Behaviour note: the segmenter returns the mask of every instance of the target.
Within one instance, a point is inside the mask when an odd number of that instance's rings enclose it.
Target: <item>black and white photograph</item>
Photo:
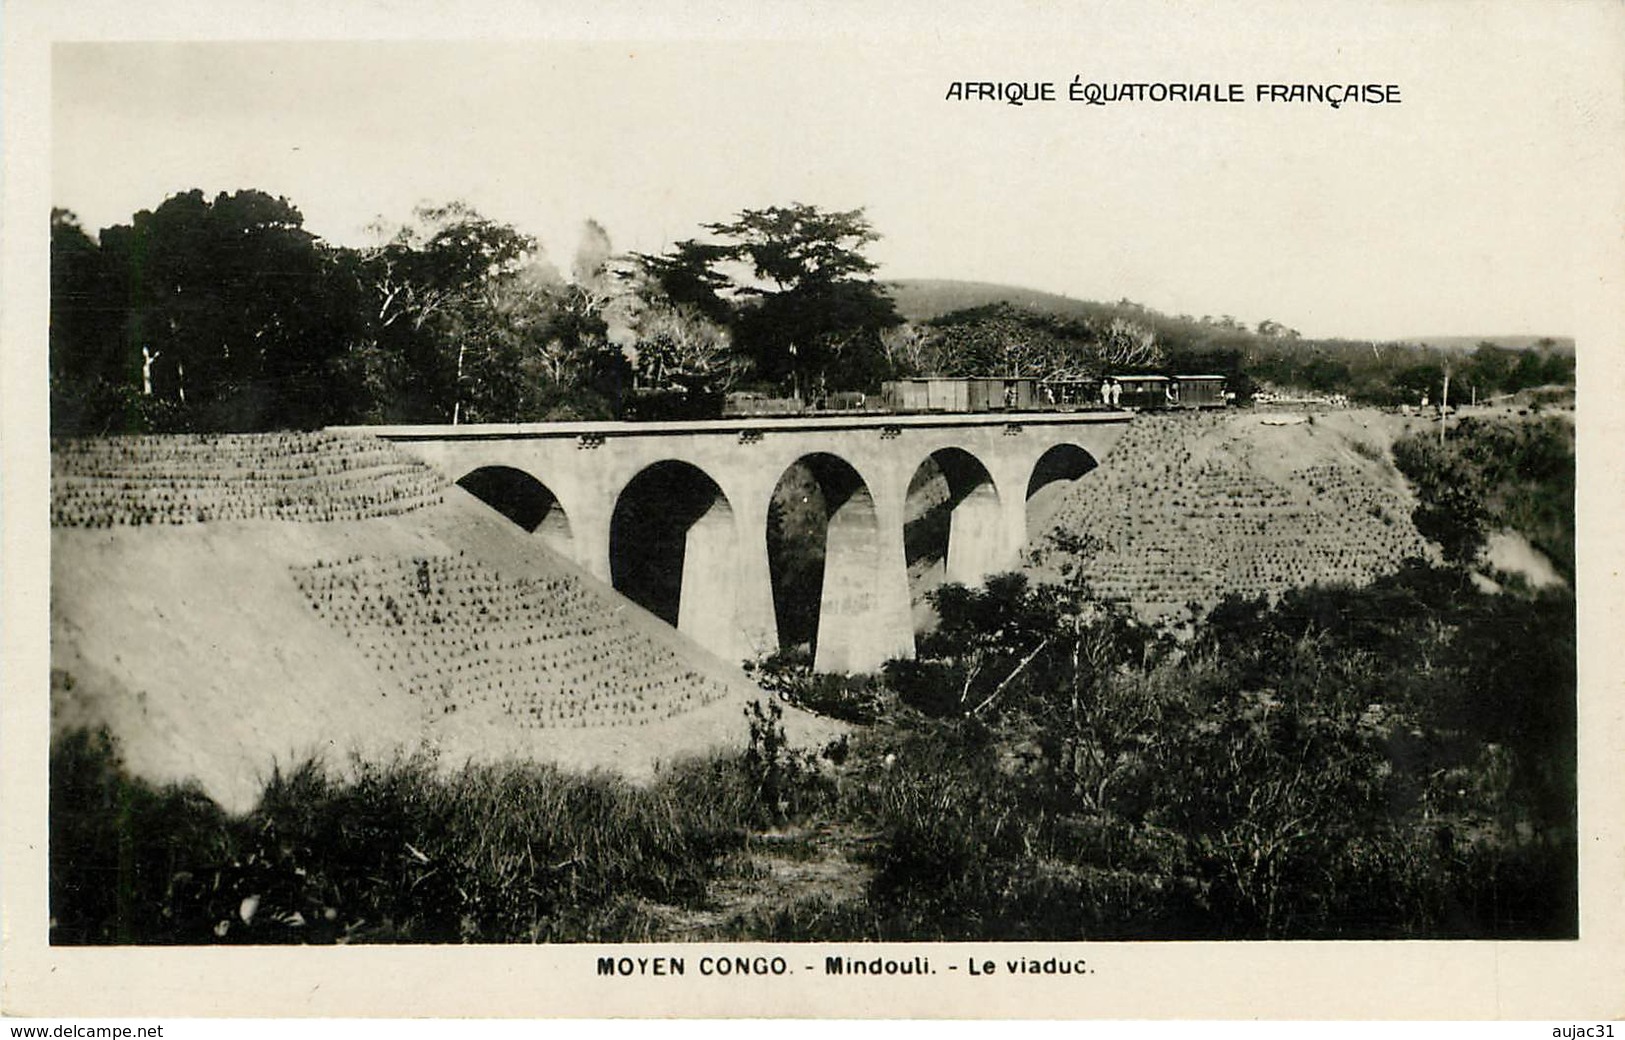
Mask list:
[[[7,835],[7,1001],[21,1012],[254,1014],[959,1017],[1525,1017],[1623,1012],[1618,611],[1623,18],[1617,5],[1440,5],[986,7],[746,14],[476,12],[341,4],[302,23],[160,4],[152,24],[12,11],[6,91],[6,811],[29,836]],[[90,993],[105,956],[155,984]],[[236,982],[200,999],[175,979],[216,970]]]

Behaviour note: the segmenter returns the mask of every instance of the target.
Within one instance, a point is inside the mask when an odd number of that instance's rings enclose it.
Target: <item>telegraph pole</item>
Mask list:
[[[1448,364],[1444,370],[1444,375],[1440,408],[1440,444],[1443,445],[1445,438],[1445,431],[1447,420],[1450,380],[1450,370]]]

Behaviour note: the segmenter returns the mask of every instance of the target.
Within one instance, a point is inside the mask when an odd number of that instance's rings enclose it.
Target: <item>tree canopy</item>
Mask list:
[[[607,340],[604,309],[620,288],[608,269],[612,249],[603,228],[589,224],[571,281],[549,265],[536,238],[459,202],[421,206],[402,224],[375,223],[376,244],[361,249],[328,245],[304,230],[302,214],[289,202],[254,190],[208,197],[192,189],[92,238],[67,211],[53,211],[51,361],[53,429],[59,432],[254,430],[368,421],[447,422],[610,416],[626,375],[624,358]]]
[[[742,210],[734,220],[703,225],[719,242],[682,241],[662,256],[639,258],[671,303],[690,305],[712,320],[726,321],[757,379],[767,383],[789,383],[793,392],[873,387],[889,373],[880,334],[902,321],[884,288],[870,277],[876,266],[862,251],[880,238],[861,210],[827,211],[809,204]]]
[[[52,374],[58,400],[73,418],[112,421],[114,414],[132,407],[149,415],[185,412],[207,429],[250,429],[299,424],[315,418],[307,411],[325,384],[325,364],[346,324],[334,310],[337,295],[333,269],[291,202],[257,191],[223,192],[212,200],[195,190],[170,197],[155,210],[138,212],[130,224],[106,228],[94,244],[65,214],[54,215]]]
[[[658,254],[618,254],[605,227],[588,220],[566,272],[551,263],[537,238],[458,200],[419,207],[403,222],[375,222],[373,244],[358,249],[326,243],[305,229],[303,215],[289,200],[251,189],[211,196],[193,188],[93,236],[65,209],[51,212],[51,380],[53,431],[252,430],[363,422],[459,422],[702,414],[735,387],[816,399],[828,392],[877,389],[884,379],[913,374],[1081,377],[1137,371],[1221,373],[1244,402],[1257,380],[1388,405],[1437,399],[1448,371],[1455,401],[1574,381],[1574,354],[1550,339],[1520,351],[1485,341],[1469,354],[1419,346],[1310,340],[1272,319],[1251,330],[1233,318],[1169,317],[1131,301],[1079,304],[1075,313],[1042,313],[996,302],[905,324],[867,251],[881,238],[862,209],[835,210],[802,203],[743,210]]]

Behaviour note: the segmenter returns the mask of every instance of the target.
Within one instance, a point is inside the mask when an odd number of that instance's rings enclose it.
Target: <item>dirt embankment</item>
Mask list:
[[[1366,582],[1397,567],[1408,556],[1428,556],[1431,551],[1410,520],[1415,500],[1389,457],[1389,445],[1419,421],[1371,410],[1337,410],[1304,416],[1300,423],[1269,422],[1279,416],[1242,411],[1213,414],[1141,415],[1122,437],[1107,463],[1071,487],[1048,530],[1033,530],[1039,573],[1052,576],[1064,561],[1073,560],[1100,594],[1123,601],[1147,620],[1179,616],[1190,602],[1207,608],[1227,593],[1269,595],[1316,582]],[[1044,550],[1054,530],[1090,539],[1089,548],[1077,557]]]
[[[382,484],[334,459],[347,445],[325,444],[299,460],[315,467],[249,481],[230,456],[248,442],[234,441],[230,453],[193,445],[159,461],[165,443],[149,438],[133,457],[101,471],[81,457],[58,465],[52,545],[52,729],[107,725],[134,773],[159,781],[195,779],[228,809],[248,808],[270,771],[316,754],[339,766],[353,753],[374,758],[427,747],[446,763],[520,756],[644,777],[663,761],[745,740],[743,705],[761,694],[731,663],[718,661],[455,486],[426,489],[424,471],[373,458]],[[835,727],[791,711],[786,728],[806,743],[829,738]],[[166,470],[191,497],[165,521],[162,509],[182,492],[163,488]],[[347,495],[339,509],[321,479]],[[410,494],[390,497],[403,480]]]

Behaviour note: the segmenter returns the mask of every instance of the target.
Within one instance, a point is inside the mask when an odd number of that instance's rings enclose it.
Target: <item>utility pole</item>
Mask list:
[[[1445,366],[1440,411],[1440,444],[1443,445],[1445,438],[1445,431],[1447,420],[1450,380],[1450,371],[1448,366]]]

